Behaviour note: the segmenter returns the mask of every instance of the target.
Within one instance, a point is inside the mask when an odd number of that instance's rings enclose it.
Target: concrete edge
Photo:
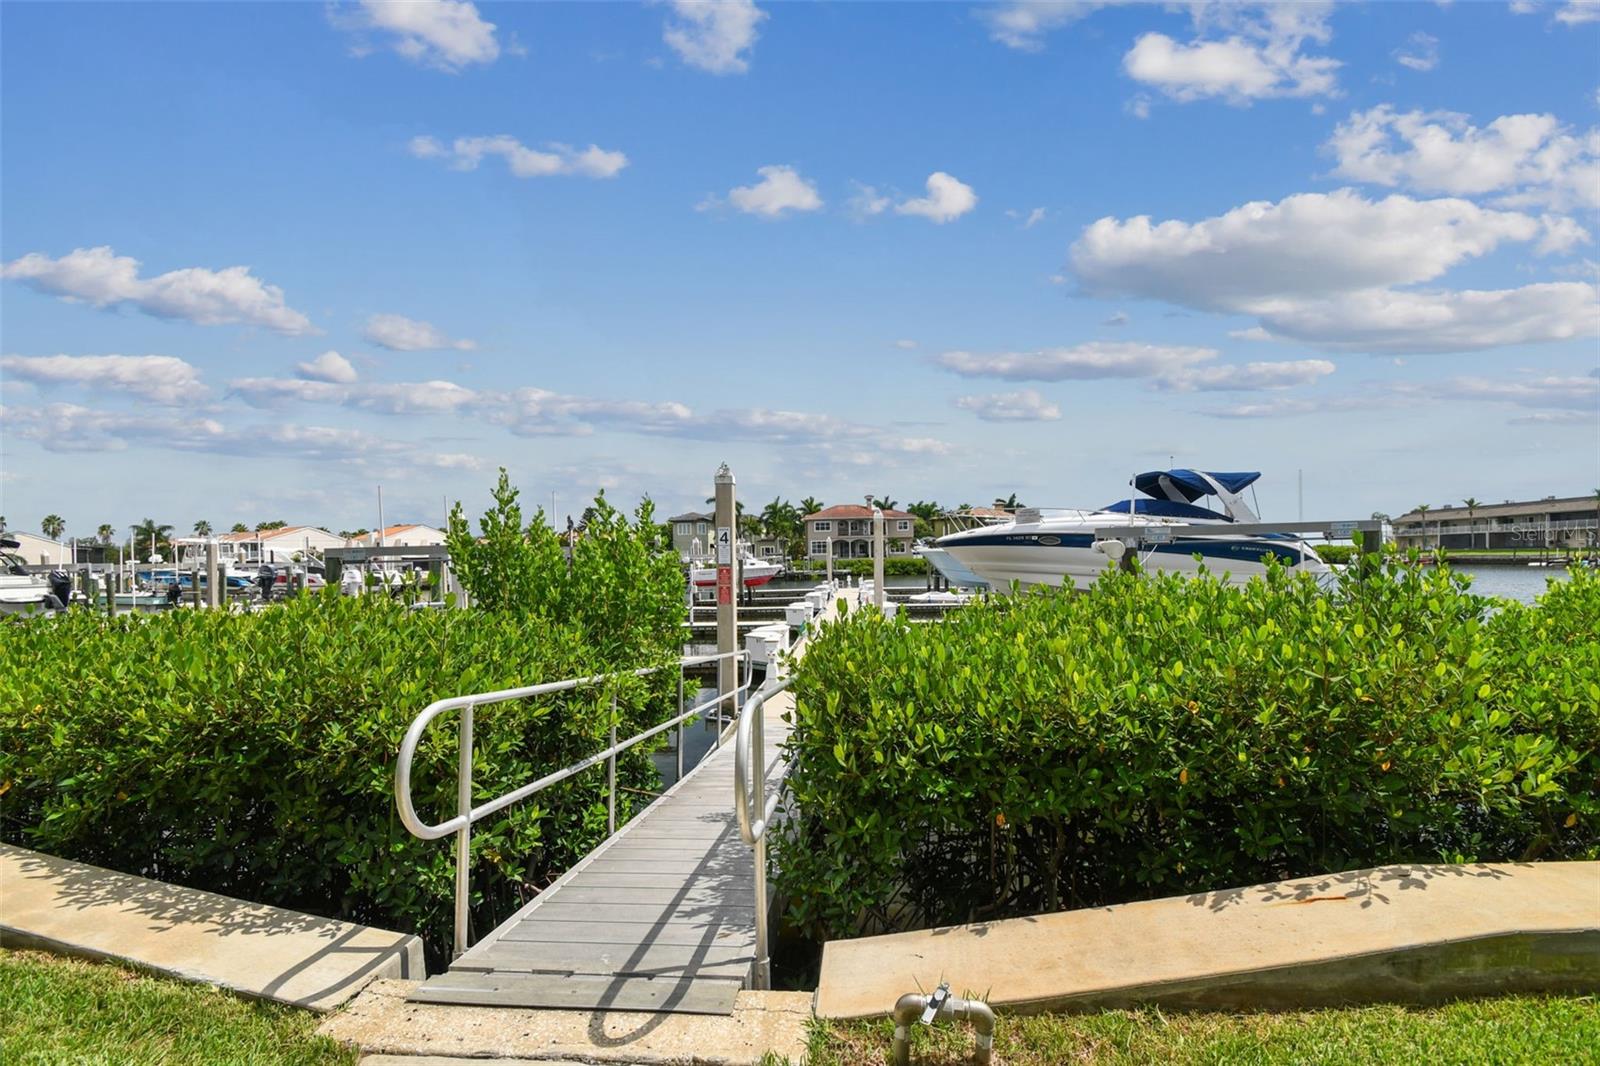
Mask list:
[[[62,956],[115,964],[145,973],[193,983],[213,985],[252,1001],[278,1003],[324,1015],[340,1009],[374,981],[381,979],[416,980],[426,974],[423,943],[418,936],[407,934],[400,943],[376,956],[342,982],[321,990],[315,999],[289,998],[272,995],[202,971],[158,965],[135,957],[26,931],[0,922],[0,948],[39,951]]]
[[[1506,994],[1600,994],[1600,929],[1579,928],[1534,932],[1512,931],[1250,970],[1236,970],[1173,981],[1136,984],[1061,995],[989,1002],[999,1013],[1019,1015],[1053,1012],[1074,1013],[1153,1006],[1174,1010],[1273,1011],[1388,1003],[1427,1006],[1459,999]],[[883,1018],[888,1011],[821,1014],[820,993],[813,993],[812,1010],[818,1019],[844,1021]],[[994,990],[952,988],[953,993],[988,997]]]

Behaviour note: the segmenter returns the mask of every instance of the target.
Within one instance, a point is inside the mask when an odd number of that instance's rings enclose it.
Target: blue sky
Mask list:
[[[389,520],[437,521],[446,498],[481,507],[497,466],[564,515],[600,486],[627,504],[648,492],[668,512],[701,502],[719,461],[734,466],[744,497],[984,501],[1013,491],[1036,505],[1097,505],[1119,497],[1131,473],[1167,464],[1259,470],[1266,516],[1294,517],[1296,471],[1304,470],[1307,513],[1350,517],[1432,503],[1587,492],[1600,483],[1600,4],[716,4],[7,4],[0,13],[3,229],[0,233],[0,513],[20,529],[55,511],[83,536],[102,522],[374,524],[380,482]]]

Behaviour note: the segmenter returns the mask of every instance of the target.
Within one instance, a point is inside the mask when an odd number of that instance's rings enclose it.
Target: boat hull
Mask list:
[[[781,568],[773,564],[756,562],[744,564],[742,568],[742,584],[747,588],[759,587],[772,581],[781,572]],[[713,587],[716,583],[716,568],[695,567],[691,571],[691,583],[698,588]]]
[[[947,549],[933,546],[920,546],[914,549],[914,553],[935,567],[951,586],[975,589],[986,589],[989,583],[975,571],[958,561]]]
[[[1015,584],[1025,587],[1041,585],[1087,589],[1109,568],[1118,565],[1107,555],[1095,549],[1093,533],[1020,531],[959,534],[939,541],[939,547],[1001,591]],[[1292,570],[1322,573],[1328,569],[1308,546],[1292,538],[1222,537],[1186,537],[1140,550],[1137,555],[1143,570],[1194,575],[1203,569],[1228,581],[1241,583],[1267,572],[1269,557]]]

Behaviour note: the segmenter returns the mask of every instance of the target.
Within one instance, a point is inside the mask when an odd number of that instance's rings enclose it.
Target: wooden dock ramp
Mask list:
[[[422,983],[409,998],[424,1003],[560,1009],[732,1014],[737,991],[751,986],[755,957],[757,915],[753,851],[740,837],[734,805],[734,744],[729,730],[722,743],[684,778],[510,919],[457,959],[447,972]],[[769,797],[785,775],[781,747],[791,728],[784,719],[793,697],[784,691],[768,699],[762,710]],[[838,607],[833,602],[820,618],[830,617]],[[803,654],[803,640],[793,652]]]

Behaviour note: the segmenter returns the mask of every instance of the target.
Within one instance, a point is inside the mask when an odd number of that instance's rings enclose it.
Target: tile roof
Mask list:
[[[846,505],[835,505],[805,516],[805,521],[837,519],[863,519],[872,517],[872,509],[862,505],[848,504]],[[908,512],[892,509],[883,509],[884,518],[897,519],[907,519],[915,517]]]

